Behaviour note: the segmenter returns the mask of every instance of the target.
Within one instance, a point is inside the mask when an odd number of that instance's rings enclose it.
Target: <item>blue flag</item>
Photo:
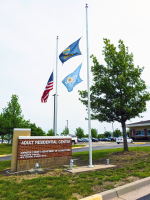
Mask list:
[[[69,93],[70,92],[71,92],[76,85],[81,82],[82,82],[81,78],[79,76],[80,71],[82,64],[80,64],[78,68],[72,73],[65,77],[63,81],[62,82],[67,88]]]
[[[79,47],[79,42],[81,38],[78,39],[78,40],[73,43],[68,47],[59,55],[59,59],[60,59],[62,63],[66,62],[67,60],[75,56],[81,55],[81,53]]]

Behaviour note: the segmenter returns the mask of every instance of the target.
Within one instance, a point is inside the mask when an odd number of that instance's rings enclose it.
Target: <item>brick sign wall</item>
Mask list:
[[[18,163],[17,171],[23,170],[29,168],[34,168],[36,162],[40,163],[41,167],[47,167],[51,166],[69,164],[72,154],[72,139],[69,137],[60,137],[54,136],[56,137],[46,136],[40,136],[42,137],[35,136],[27,137],[19,136],[18,141],[17,164]]]
[[[43,158],[58,157],[67,156],[71,156],[72,152],[72,144],[71,139],[54,139],[56,140],[48,139],[27,139],[19,139],[18,142],[18,151],[17,160],[21,160]]]

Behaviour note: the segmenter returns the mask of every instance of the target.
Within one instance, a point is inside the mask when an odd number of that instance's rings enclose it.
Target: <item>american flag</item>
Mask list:
[[[53,71],[48,81],[42,96],[41,98],[41,102],[43,103],[47,102],[47,98],[48,100],[50,90],[54,89],[53,88]]]

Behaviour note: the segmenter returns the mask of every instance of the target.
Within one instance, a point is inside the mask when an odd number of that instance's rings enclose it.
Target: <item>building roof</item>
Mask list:
[[[134,123],[128,124],[127,125],[142,124],[143,124],[147,123],[145,124],[150,123],[150,120],[145,120],[147,121],[142,121]]]
[[[150,124],[150,120],[145,120],[147,121],[142,121],[134,123],[128,124],[127,123],[127,127],[141,126],[149,126]]]

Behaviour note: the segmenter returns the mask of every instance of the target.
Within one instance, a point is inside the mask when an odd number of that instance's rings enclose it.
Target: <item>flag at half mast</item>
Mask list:
[[[42,96],[41,98],[41,102],[44,103],[46,103],[49,96],[49,92],[53,89],[53,71],[48,81]]]
[[[59,56],[59,60],[60,59],[62,63],[66,62],[66,61],[75,56],[81,55],[81,53],[79,47],[79,42],[81,38],[79,38],[79,39],[66,48]]]
[[[82,82],[82,81],[79,75],[82,64],[80,64],[78,68],[72,73],[65,77],[62,82],[66,87],[68,90],[68,92],[71,92],[75,86],[81,82]]]

